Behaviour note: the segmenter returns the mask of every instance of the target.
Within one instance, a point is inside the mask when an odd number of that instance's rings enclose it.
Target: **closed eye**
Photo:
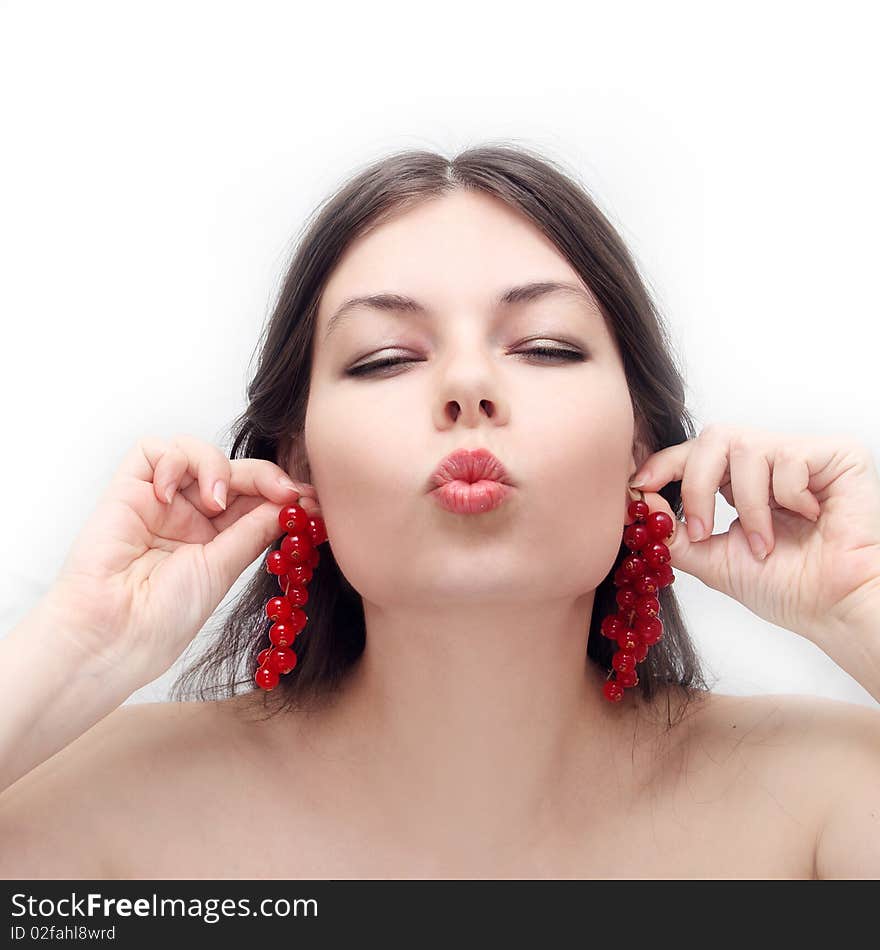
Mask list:
[[[542,362],[558,360],[575,362],[585,360],[584,354],[574,350],[559,348],[536,347],[526,350],[517,352],[511,355],[527,359],[535,358]],[[344,371],[347,376],[363,376],[374,374],[377,370],[403,364],[418,362],[418,360],[411,360],[400,358],[386,358],[357,366]]]

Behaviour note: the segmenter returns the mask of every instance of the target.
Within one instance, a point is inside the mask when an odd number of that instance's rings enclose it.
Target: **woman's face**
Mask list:
[[[411,209],[352,243],[329,278],[319,309],[304,437],[310,480],[316,489],[334,557],[350,583],[366,600],[384,607],[424,607],[445,602],[511,602],[578,597],[592,591],[610,570],[619,549],[627,500],[626,482],[636,467],[632,405],[620,357],[594,297],[552,243],[529,220],[490,195],[459,191]],[[486,447],[503,462],[516,486],[502,506],[476,515],[455,514],[441,508],[428,492],[428,480],[441,459],[456,449]],[[425,312],[353,308],[327,333],[331,316],[348,298],[382,293],[404,295],[424,304]],[[582,288],[587,299],[560,292],[499,307],[496,301],[510,287],[538,281],[562,281]],[[346,370],[388,357],[413,361],[356,377]],[[522,355],[539,345],[581,353],[581,361]]]

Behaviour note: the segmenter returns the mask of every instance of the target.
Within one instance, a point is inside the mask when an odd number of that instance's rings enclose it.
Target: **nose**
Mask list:
[[[451,360],[441,380],[435,404],[435,423],[439,429],[446,429],[452,424],[474,429],[489,420],[496,425],[506,424],[509,413],[509,401],[499,390],[500,384],[487,360],[458,358]]]
[[[489,418],[497,416],[497,409],[493,400],[487,399],[479,399],[478,404],[466,397],[461,400],[448,400],[445,406],[445,412],[450,421],[455,422],[460,418],[465,426],[471,427],[475,425],[478,418],[484,415]]]

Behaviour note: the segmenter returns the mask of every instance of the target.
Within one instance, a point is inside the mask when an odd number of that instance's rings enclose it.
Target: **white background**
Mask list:
[[[361,164],[401,148],[428,148],[450,155],[473,144],[501,140],[528,145],[576,170],[629,244],[673,334],[699,426],[718,420],[802,433],[856,435],[880,456],[877,319],[878,183],[876,32],[864,4],[488,3],[307,5],[298,3],[88,2],[0,3],[0,89],[4,142],[0,155],[0,238],[4,441],[0,478],[4,515],[0,584],[0,636],[42,596],[124,452],[142,435],[188,433],[216,442],[244,405],[249,363],[297,232],[311,210]],[[804,692],[873,705],[861,686],[803,637],[761,621],[742,606],[679,571],[675,588],[717,692]],[[176,667],[128,701],[164,700]],[[716,530],[724,530],[736,514],[717,496]]]

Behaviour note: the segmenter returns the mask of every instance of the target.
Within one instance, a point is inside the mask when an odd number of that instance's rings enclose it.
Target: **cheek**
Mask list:
[[[628,496],[626,487],[632,460],[634,422],[629,392],[615,381],[601,391],[594,391],[592,399],[583,397],[553,413],[543,412],[530,423],[542,428],[537,441],[541,448],[530,457],[529,472],[538,486],[531,492],[534,540],[539,549],[553,551],[552,558],[559,570],[558,584],[560,591],[597,586],[612,568],[622,541]]]
[[[314,398],[310,400],[305,422],[305,443],[311,471],[311,481],[318,493],[327,530],[337,560],[344,569],[346,554],[339,545],[350,544],[352,558],[358,558],[374,544],[387,544],[400,535],[400,521],[410,512],[410,503],[417,494],[426,456],[413,449],[413,438],[403,430],[407,424],[398,415],[375,413],[361,402]]]
[[[346,500],[351,506],[373,506],[381,496],[393,495],[413,480],[413,473],[422,462],[413,452],[412,420],[405,419],[403,414],[376,411],[361,401],[327,401],[310,404],[305,421],[305,439],[313,480],[323,504],[345,506]]]
[[[607,503],[610,491],[619,494],[624,487],[631,462],[634,421],[630,395],[623,374],[597,372],[586,384],[568,388],[559,387],[547,404],[533,400],[519,409],[520,422],[517,426],[517,445],[527,446],[527,440],[537,448],[529,455],[529,471],[538,471],[566,498],[598,499]]]

